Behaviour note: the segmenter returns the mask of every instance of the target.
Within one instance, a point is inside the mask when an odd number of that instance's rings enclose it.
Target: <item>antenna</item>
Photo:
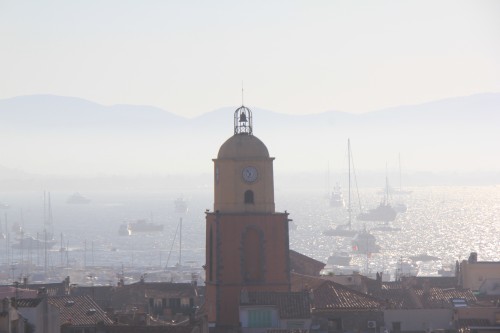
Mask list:
[[[242,90],[241,88],[242,98],[242,105],[244,105],[244,91],[243,80],[242,80],[241,84]]]

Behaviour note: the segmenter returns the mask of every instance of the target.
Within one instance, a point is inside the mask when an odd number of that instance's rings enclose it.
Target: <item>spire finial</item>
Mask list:
[[[242,105],[244,105],[244,88],[243,81],[242,79],[241,85],[242,99]]]

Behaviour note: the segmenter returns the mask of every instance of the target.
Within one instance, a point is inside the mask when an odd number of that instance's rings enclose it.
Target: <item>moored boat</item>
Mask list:
[[[350,147],[350,139],[348,139],[348,205],[347,209],[348,215],[348,221],[344,224],[338,225],[334,228],[323,231],[323,235],[330,236],[352,237],[358,232],[352,229],[352,219],[351,196],[351,163],[352,157]],[[342,196],[342,207],[344,204],[344,200]]]
[[[145,219],[140,219],[133,222],[128,222],[127,227],[129,234],[140,233],[162,232],[164,228],[164,225],[151,222],[149,222]]]
[[[385,222],[394,221],[397,215],[397,213],[392,206],[388,202],[384,201],[377,207],[361,213],[357,217],[357,219],[363,221],[381,221]]]
[[[69,197],[68,198],[66,202],[69,204],[86,204],[90,203],[91,200],[87,198],[80,194],[80,193],[77,192],[75,193]]]
[[[174,201],[174,206],[175,212],[180,214],[184,214],[188,212],[188,208],[187,203],[181,196]]]
[[[353,252],[365,254],[378,253],[381,247],[376,243],[376,237],[370,233],[365,228],[354,236],[351,242]]]
[[[351,256],[346,252],[343,251],[339,252],[335,252],[327,258],[327,265],[344,266],[349,266],[351,261]]]
[[[126,236],[130,235],[129,229],[128,228],[128,224],[126,223],[122,223],[119,228],[119,230],[118,232],[120,236]]]
[[[397,215],[397,211],[392,207],[389,201],[389,185],[387,175],[386,178],[386,192],[380,204],[375,208],[369,210],[365,212],[361,212],[357,217],[358,220],[365,221],[381,221],[385,222],[394,221]]]
[[[336,183],[336,184],[333,189],[334,190],[330,193],[330,197],[329,199],[331,208],[332,207],[344,207],[345,203],[341,187],[339,183]]]
[[[11,247],[15,249],[31,249],[44,248],[51,249],[56,243],[57,242],[51,239],[50,240],[46,240],[35,238],[31,236],[26,236],[20,239],[19,239],[18,243],[12,245]]]

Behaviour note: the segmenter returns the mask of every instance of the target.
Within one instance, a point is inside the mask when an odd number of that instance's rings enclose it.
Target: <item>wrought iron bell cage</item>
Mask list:
[[[250,109],[242,105],[242,106],[237,109],[234,114],[234,134],[247,134],[252,135],[252,113]]]

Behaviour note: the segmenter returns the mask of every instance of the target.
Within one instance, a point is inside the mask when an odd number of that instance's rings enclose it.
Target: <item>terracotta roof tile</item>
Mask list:
[[[453,307],[450,299],[463,299],[469,304],[475,304],[477,300],[473,293],[468,289],[463,289],[449,288],[445,289],[441,288],[429,288],[427,293],[422,289],[415,289],[415,293],[421,298],[423,306],[427,308],[449,308]]]
[[[300,253],[293,250],[289,250],[290,266],[290,271],[305,274],[314,274],[319,275],[319,272],[325,267],[325,263],[319,261],[304,255]]]
[[[313,306],[316,311],[337,309],[348,310],[371,309],[382,309],[384,306],[384,302],[379,299],[351,289],[331,281],[325,281],[325,283],[321,285],[312,292],[314,293]]]
[[[474,326],[482,326],[480,327],[490,326],[491,324],[488,319],[477,319],[471,318],[467,319],[459,319],[458,322],[458,330],[468,328]]]
[[[399,287],[394,284],[383,284],[379,290],[375,290],[371,292],[371,295],[377,298],[385,301],[386,307],[396,309],[414,309],[420,307],[412,295],[412,291],[408,289]]]
[[[59,308],[60,314],[60,325],[69,323],[74,326],[85,326],[94,325],[97,323],[102,322],[105,324],[111,324],[114,322],[107,317],[104,311],[88,296],[64,296],[60,297],[52,297],[48,298],[48,302]]]
[[[381,309],[386,304],[383,300],[342,285],[329,280],[324,279],[320,277],[315,277],[297,274],[291,274],[291,287],[293,291],[307,290],[313,290],[313,299],[311,302],[315,311],[338,309],[348,310],[369,309]]]
[[[43,299],[41,298],[29,298],[25,299],[19,298],[21,299],[16,299],[16,303],[17,307],[22,308],[27,308],[36,307],[41,303]]]
[[[37,291],[35,290],[21,288],[17,288],[12,286],[0,286],[0,299],[15,297],[18,298],[36,298],[37,296]]]
[[[302,291],[306,290],[315,289],[327,281],[327,280],[324,279],[320,277],[311,276],[294,273],[291,273],[291,290],[294,291]]]

